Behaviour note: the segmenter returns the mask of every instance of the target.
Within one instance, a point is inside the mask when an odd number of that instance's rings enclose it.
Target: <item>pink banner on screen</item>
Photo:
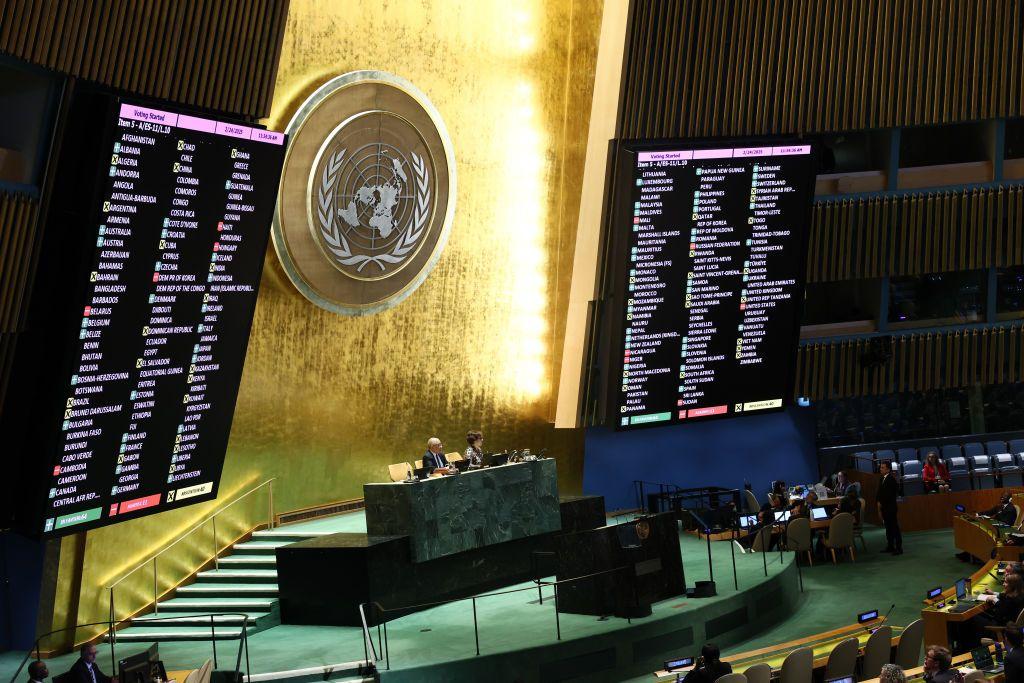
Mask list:
[[[156,494],[145,497],[130,500],[120,503],[119,513],[123,514],[138,510],[155,506],[159,504],[161,500],[161,494]]]
[[[251,127],[222,122],[218,121],[216,125],[215,133],[226,136],[244,139],[249,139],[251,135]]]
[[[710,149],[708,150],[695,150],[693,153],[693,158],[696,159],[732,158],[734,149]]]
[[[120,118],[133,120],[146,121],[152,123],[172,126],[177,125],[177,115],[169,112],[141,107],[128,104],[122,104],[119,113]]]
[[[687,160],[693,158],[693,152],[688,150],[680,150],[676,151],[668,151],[638,152],[638,162],[678,160]]]
[[[213,120],[185,115],[179,115],[177,126],[181,128],[211,133],[215,133],[216,122]]]
[[[724,414],[727,412],[727,405],[718,405],[720,406],[715,406],[693,409],[687,411],[689,417],[700,417]]]

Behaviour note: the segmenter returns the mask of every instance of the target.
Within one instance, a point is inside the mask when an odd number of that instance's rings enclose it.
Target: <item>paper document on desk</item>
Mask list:
[[[980,601],[992,602],[993,603],[998,602],[998,595],[992,594],[980,594],[975,597]]]

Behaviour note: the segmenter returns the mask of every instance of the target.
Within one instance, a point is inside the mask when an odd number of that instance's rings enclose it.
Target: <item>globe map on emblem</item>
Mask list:
[[[368,250],[388,249],[400,236],[399,226],[408,223],[412,219],[414,195],[409,187],[409,177],[412,173],[412,165],[398,149],[387,145],[367,145],[350,156],[342,172],[335,195],[336,214],[345,224],[343,230],[352,242]]]

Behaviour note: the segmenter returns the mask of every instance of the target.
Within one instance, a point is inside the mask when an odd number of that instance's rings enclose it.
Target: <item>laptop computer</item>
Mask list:
[[[789,521],[791,512],[787,510],[782,511],[775,511],[775,523],[783,523]]]
[[[470,466],[470,461],[466,460],[456,460],[450,462],[450,466],[455,467],[459,472],[463,472],[467,470]]]
[[[739,517],[739,525],[741,529],[749,529],[757,525],[757,515],[743,515]]]
[[[424,480],[428,478],[432,468],[423,467],[413,469],[413,473],[416,478],[420,480]]]
[[[483,455],[483,464],[487,467],[503,465],[507,463],[509,455],[506,453],[488,453]]]
[[[972,659],[974,664],[974,668],[982,671],[987,674],[994,674],[1002,672],[1004,665],[995,663],[988,647],[983,646],[971,650]]]
[[[811,507],[811,519],[817,521],[824,520],[828,518],[827,510],[822,507]]]

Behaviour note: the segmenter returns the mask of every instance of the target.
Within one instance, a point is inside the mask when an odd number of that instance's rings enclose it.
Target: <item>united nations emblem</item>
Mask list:
[[[287,129],[290,143],[285,162],[273,234],[275,248],[287,275],[305,297],[328,310],[351,315],[369,314],[398,304],[421,284],[435,264],[447,240],[454,211],[455,165],[450,142],[439,114],[421,92],[402,78],[380,72],[358,72],[335,78],[320,88],[301,106]]]

